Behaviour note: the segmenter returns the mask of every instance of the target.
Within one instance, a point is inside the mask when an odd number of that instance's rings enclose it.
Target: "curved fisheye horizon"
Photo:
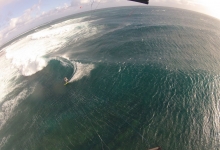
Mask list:
[[[150,0],[149,5],[143,4],[137,2],[124,0],[113,0],[115,1],[106,0],[61,0],[54,2],[55,1],[32,0],[33,1],[21,0],[15,0],[5,1],[1,0],[0,3],[0,47],[16,37],[30,30],[48,22],[70,15],[87,11],[91,11],[93,10],[113,7],[128,6],[145,6],[143,7],[158,6],[169,7],[185,9],[198,12],[220,19],[220,2],[215,0],[210,1],[200,0],[181,0],[183,1],[176,0],[172,1],[168,0],[156,0],[158,1]]]
[[[126,150],[210,150],[219,149],[220,139],[220,98],[220,23],[219,19],[210,17],[212,7],[213,14],[217,15],[218,2],[213,0],[217,5],[201,0],[150,0],[148,5],[148,0],[133,0],[144,3],[118,0],[71,0],[45,1],[12,0],[6,1],[0,0],[0,17],[1,21],[0,39],[0,150],[38,150],[42,149],[99,150],[119,149]]]

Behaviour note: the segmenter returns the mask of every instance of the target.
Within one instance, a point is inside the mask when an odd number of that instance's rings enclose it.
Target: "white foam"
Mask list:
[[[14,113],[12,113],[14,109],[19,103],[19,102],[24,99],[29,95],[27,94],[31,94],[33,91],[32,89],[32,91],[28,93],[28,90],[26,89],[24,90],[18,94],[19,95],[14,98],[9,100],[7,100],[2,104],[0,114],[0,130],[5,123],[12,115]]]
[[[12,81],[12,80],[17,78],[18,77],[18,73],[17,69],[14,69],[11,65],[10,61],[5,58],[6,57],[1,57],[0,60],[0,69],[1,67],[0,76],[0,104],[1,104],[5,96],[13,90],[16,87],[9,83]]]
[[[6,136],[8,137],[3,137],[0,142],[0,149],[2,149],[5,144],[6,144],[8,140],[11,136],[11,135]]]
[[[81,79],[86,76],[89,76],[91,71],[95,68],[95,65],[93,64],[84,64],[77,62],[72,63],[74,64],[74,67],[75,71],[73,76],[70,80],[69,82],[73,82]]]
[[[23,87],[24,82],[19,83],[19,84],[13,81],[17,81],[17,80],[20,76],[20,74],[17,69],[12,66],[10,61],[3,56],[0,59],[0,69],[1,67],[0,76],[0,129],[11,116],[14,109],[18,104],[19,101],[27,96],[27,91],[29,90],[24,90],[18,94],[15,98],[11,99],[8,99],[7,96],[8,95],[18,88]],[[29,91],[31,90],[30,88]]]
[[[68,41],[68,39],[72,40],[77,39],[84,39],[92,36],[98,32],[96,28],[97,27],[90,27],[90,22],[86,22],[80,23],[73,19],[72,21],[68,21],[64,22],[54,25],[42,30],[38,31],[23,38],[6,47],[4,50],[6,54],[6,58],[10,60],[12,65],[19,70],[20,73],[25,76],[29,76],[43,69],[48,63],[48,59],[47,59],[43,57],[47,55],[58,51],[62,49]],[[82,20],[77,20],[80,21]]]

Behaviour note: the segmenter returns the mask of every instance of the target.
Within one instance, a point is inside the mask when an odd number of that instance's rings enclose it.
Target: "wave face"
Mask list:
[[[0,51],[0,150],[19,149],[124,149],[128,150],[139,149],[147,149],[159,146],[163,149],[184,150],[193,149],[197,150],[218,149],[220,140],[220,113],[220,105],[219,101],[220,93],[220,31],[220,22],[207,16],[189,11],[160,7],[121,7],[88,12],[67,17],[56,22],[43,26],[28,34],[23,35],[18,39]],[[64,86],[64,77],[69,78],[69,84]]]

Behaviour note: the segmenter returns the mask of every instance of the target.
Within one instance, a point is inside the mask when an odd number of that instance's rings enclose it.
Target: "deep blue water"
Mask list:
[[[51,23],[24,35],[1,50],[0,55],[0,80],[1,84],[0,97],[0,149],[7,150],[71,149],[78,150],[97,149],[144,150],[161,145],[163,150],[218,150],[220,146],[220,47],[220,21],[215,19],[195,12],[178,9],[161,7],[121,7],[93,11],[67,17]],[[70,83],[64,86],[63,77],[69,78]]]

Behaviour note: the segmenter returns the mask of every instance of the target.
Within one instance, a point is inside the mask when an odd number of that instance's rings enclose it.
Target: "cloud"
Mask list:
[[[0,46],[1,46],[19,35],[32,29],[36,27],[46,23],[65,16],[70,15],[77,12],[82,11],[77,5],[81,3],[69,3],[71,4],[64,3],[63,6],[60,6],[52,9],[46,12],[42,12],[40,9],[41,6],[39,1],[39,3],[35,5],[34,5],[30,8],[25,10],[21,16],[15,18],[11,18],[7,26],[1,30],[0,31]]]
[[[40,3],[39,3],[35,5],[34,5],[30,8],[24,11],[23,15],[19,16],[21,17],[11,18],[9,21],[7,26],[1,30],[0,31],[0,46],[6,42],[8,40],[9,40],[12,35],[10,35],[14,32],[12,31],[16,31],[16,28],[23,28],[23,30],[21,29],[22,32],[24,29],[24,25],[31,21],[33,18],[33,14],[34,14],[38,11],[40,10]]]
[[[81,0],[80,2],[81,4],[90,3],[90,0]]]
[[[78,1],[73,0],[71,3],[71,5],[72,7],[77,6],[81,3]]]

